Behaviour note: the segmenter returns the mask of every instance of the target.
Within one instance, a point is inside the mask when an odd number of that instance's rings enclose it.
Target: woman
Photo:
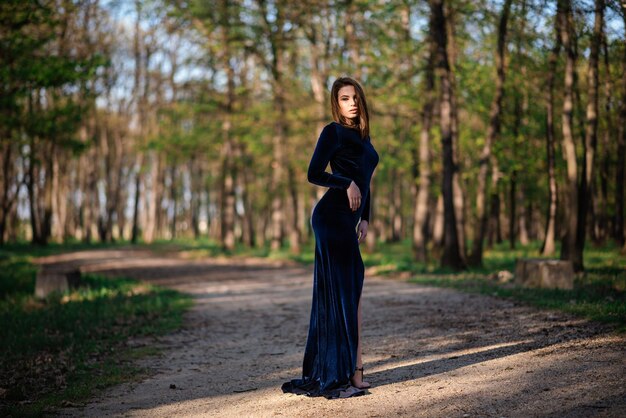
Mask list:
[[[370,385],[364,381],[360,341],[360,327],[361,317],[360,300],[364,278],[364,267],[360,252],[359,245],[367,237],[370,208],[369,184],[379,157],[369,139],[369,114],[363,89],[357,81],[348,77],[341,77],[334,82],[331,91],[331,106],[334,121],[324,127],[320,135],[308,168],[308,182],[329,188],[314,208],[311,221],[316,239],[313,295],[309,331],[304,355],[302,379],[294,379],[282,385],[283,391],[311,396],[323,396],[330,399],[362,395]],[[330,161],[332,174],[324,171]]]

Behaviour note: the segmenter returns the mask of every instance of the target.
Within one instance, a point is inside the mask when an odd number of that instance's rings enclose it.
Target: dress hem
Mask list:
[[[302,384],[300,379],[295,379],[284,383],[281,387],[283,393],[290,393],[298,395],[304,395],[310,397],[324,397],[329,400],[332,399],[342,399],[350,397],[362,396],[366,393],[364,389],[360,389],[350,384],[346,384],[324,391],[319,391],[318,388],[304,389],[307,384]]]

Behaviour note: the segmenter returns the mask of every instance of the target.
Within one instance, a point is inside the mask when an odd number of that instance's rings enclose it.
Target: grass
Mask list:
[[[134,245],[127,241],[120,241],[112,243],[103,243],[99,242],[87,243],[80,241],[69,241],[64,243],[59,243],[51,242],[45,246],[39,246],[26,242],[7,243],[0,246],[0,260],[16,256],[22,256],[30,258],[57,254],[66,252],[86,250],[113,248],[117,248],[121,246],[132,246],[136,248],[142,247],[143,243]]]
[[[28,251],[27,247],[8,249],[4,247],[0,253],[0,321],[3,325],[0,329],[0,338],[4,346],[0,357],[1,389],[0,411],[2,416],[40,416],[49,410],[59,406],[79,403],[103,388],[139,377],[145,372],[131,365],[133,359],[157,353],[151,346],[133,347],[128,343],[130,339],[161,335],[180,326],[183,312],[191,305],[190,297],[175,291],[126,278],[108,278],[97,275],[84,275],[80,288],[42,300],[33,298],[36,269],[30,262],[32,254],[59,252],[65,248],[57,248],[39,249]]]

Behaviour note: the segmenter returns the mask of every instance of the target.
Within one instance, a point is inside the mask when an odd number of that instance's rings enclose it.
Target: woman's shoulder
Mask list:
[[[320,141],[329,144],[334,144],[331,146],[340,146],[343,142],[342,137],[342,133],[338,131],[337,127],[335,122],[331,122],[326,124],[320,132],[318,141]]]
[[[370,142],[371,140],[369,135],[365,138],[361,138],[359,131],[355,129],[335,121],[331,121],[331,122],[325,125],[322,131],[321,136],[330,136],[337,139],[342,144],[344,140],[348,140],[361,139]]]
[[[325,136],[339,137],[341,136],[337,128],[341,125],[334,121],[330,121],[332,122],[326,124],[322,130],[321,134]]]
[[[328,130],[333,132],[338,136],[342,136],[346,134],[350,131],[352,130],[352,129],[340,123],[335,121],[331,121],[331,122],[327,124],[324,128],[324,130]]]
[[[323,126],[322,130],[320,131],[323,133],[327,133],[331,131],[334,131],[335,129],[333,122],[330,122]]]
[[[372,140],[369,135],[365,138],[361,138],[359,131],[356,129],[342,124],[335,121],[331,121],[331,122],[327,124],[324,128],[325,131],[333,132],[337,137],[341,138],[345,137],[362,139],[369,142]]]

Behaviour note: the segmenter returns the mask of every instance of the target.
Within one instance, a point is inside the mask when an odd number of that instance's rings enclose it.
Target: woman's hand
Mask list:
[[[358,243],[360,244],[360,243],[364,241],[367,235],[368,229],[368,221],[366,220],[361,220],[357,228]]]
[[[356,211],[360,207],[361,201],[361,193],[359,188],[353,180],[349,186],[347,190],[347,194],[349,202],[350,207],[352,211]]]

